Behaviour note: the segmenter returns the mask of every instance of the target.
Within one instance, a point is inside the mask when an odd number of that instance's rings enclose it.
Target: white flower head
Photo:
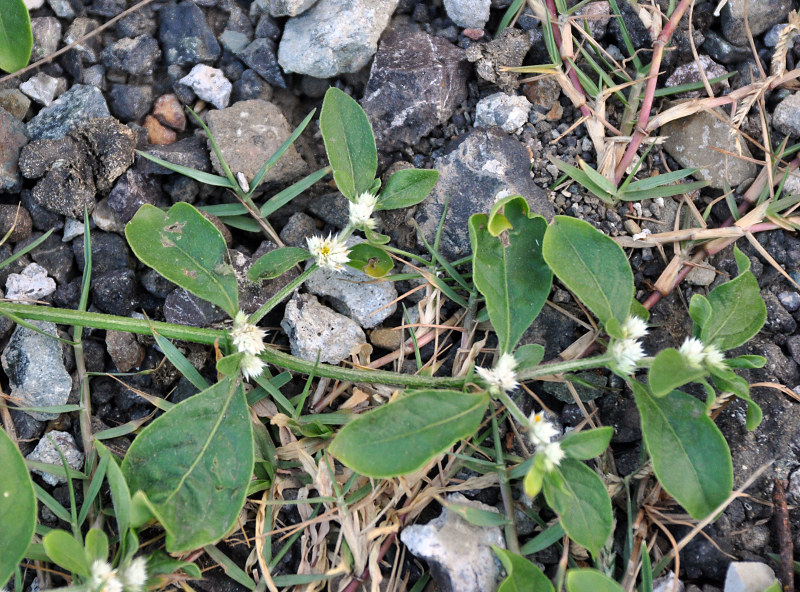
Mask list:
[[[266,336],[266,331],[255,325],[248,322],[248,317],[243,311],[239,311],[235,316],[233,326],[230,333],[232,342],[237,351],[255,356],[261,353],[265,348],[264,339]]]
[[[321,267],[331,269],[340,272],[349,261],[349,252],[344,241],[338,236],[333,237],[330,233],[327,239],[317,235],[306,239],[310,253],[316,258],[316,263]]]
[[[376,220],[372,218],[372,214],[377,203],[377,197],[368,192],[364,192],[357,196],[355,201],[349,203],[349,223],[354,227],[362,229],[368,228],[373,230],[376,225]]]
[[[517,362],[511,354],[503,353],[493,369],[480,368],[476,368],[476,372],[487,384],[490,390],[494,388],[507,393],[512,391],[519,386],[514,370],[517,366]]]
[[[147,562],[146,558],[140,556],[133,559],[128,567],[122,574],[122,579],[125,592],[140,592],[144,590],[144,586],[147,580]]]
[[[622,374],[628,375],[632,374],[641,360],[645,357],[645,353],[640,342],[634,339],[622,339],[614,342],[609,349],[618,372]]]
[[[261,375],[266,364],[262,359],[255,355],[245,353],[242,359],[241,366],[240,366],[244,380],[250,380],[251,378],[255,378]]]
[[[685,339],[685,340],[678,350],[683,357],[686,363],[691,367],[700,368],[705,360],[706,356],[703,343],[698,338],[690,337]]]
[[[532,414],[529,418],[529,435],[531,440],[534,445],[538,446],[550,443],[554,436],[559,435],[559,431],[552,422],[548,421],[545,416],[543,411]]]
[[[723,366],[725,358],[724,354],[714,344],[704,346],[703,351],[705,358],[705,364],[709,367],[719,367]]]
[[[557,466],[560,465],[561,460],[566,456],[559,442],[550,442],[537,448],[544,456],[544,465],[545,471],[550,472]]]
[[[621,328],[623,335],[625,339],[639,339],[645,336],[648,331],[646,322],[641,318],[634,316],[628,316]]]
[[[93,592],[123,592],[123,585],[117,576],[116,570],[112,569],[111,565],[105,561],[100,560],[96,560],[92,563],[91,570],[91,575],[89,581],[89,589]]]

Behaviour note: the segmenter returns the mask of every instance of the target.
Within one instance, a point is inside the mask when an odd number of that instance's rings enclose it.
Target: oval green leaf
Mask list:
[[[498,588],[498,592],[553,592],[554,588],[551,582],[537,566],[525,558],[509,551],[493,545],[492,549],[502,563],[507,575]]]
[[[377,246],[367,243],[359,243],[352,247],[349,254],[350,258],[348,265],[363,272],[371,277],[378,278],[383,277],[394,267],[394,261],[385,250]]]
[[[484,214],[477,214],[470,217],[469,224],[470,240],[473,253],[473,282],[485,298],[489,318],[496,333],[501,351],[509,353],[539,313],[549,294],[552,282],[552,274],[542,255],[542,243],[547,226],[543,217],[537,215],[529,216],[528,205],[522,197],[514,197],[505,203],[503,214],[511,226],[507,233],[507,243],[491,234],[488,227],[488,217]]]
[[[236,276],[229,262],[225,241],[219,230],[194,207],[183,201],[172,206],[167,213],[149,204],[143,205],[126,227],[125,231],[128,242],[138,258],[166,278],[195,295],[220,307],[233,317],[238,310],[238,290]]]
[[[651,393],[656,397],[662,397],[683,385],[703,378],[708,372],[703,368],[697,368],[686,363],[682,354],[673,348],[668,348],[659,352],[654,359],[648,374],[648,381]]]
[[[293,267],[294,265],[311,257],[310,253],[305,249],[294,247],[285,247],[276,249],[265,254],[258,258],[252,265],[247,273],[248,279],[255,282],[261,279],[270,279],[278,277]]]
[[[243,505],[254,462],[253,439],[247,404],[241,386],[231,379],[226,379],[180,403],[146,427],[134,441],[126,455],[122,467],[131,491],[142,491],[146,496],[149,508],[166,530],[166,548],[171,553],[190,550],[214,543],[226,535],[235,522]]]
[[[30,18],[28,11],[23,0],[0,0],[0,69],[12,73],[25,67],[30,59],[33,43]]]
[[[356,101],[339,89],[331,86],[325,94],[320,115],[320,127],[328,159],[339,191],[352,201],[360,194],[368,191],[373,185],[377,169],[377,151],[372,128],[364,111]]]
[[[53,530],[44,537],[42,542],[46,553],[52,562],[72,573],[85,577],[89,576],[90,570],[83,546],[77,542],[72,535],[63,530]]]
[[[622,587],[616,582],[604,574],[594,569],[588,568],[582,568],[578,569],[571,569],[567,572],[566,579],[566,587],[568,592],[624,592]]]
[[[556,216],[545,234],[543,252],[544,259],[558,278],[604,324],[613,318],[622,323],[629,314],[634,294],[633,275],[625,253],[617,243],[584,221],[564,216]]]
[[[343,427],[330,445],[329,452],[347,466],[364,475],[377,478],[388,478],[410,473],[422,467],[427,461],[451,447],[458,440],[469,437],[477,430],[489,402],[486,393],[469,394],[445,390],[421,390],[408,393],[395,401],[363,414]]]
[[[461,504],[448,501],[445,499],[439,499],[440,504],[473,525],[487,527],[498,526],[502,526],[508,523],[507,517],[497,511],[491,510],[486,510],[466,504]]]
[[[732,280],[721,285],[710,292],[707,298],[711,310],[701,329],[700,338],[706,344],[712,343],[724,351],[737,347],[748,341],[759,331],[766,321],[767,311],[756,279],[752,272],[745,271]]]
[[[579,460],[588,460],[596,457],[603,453],[608,446],[613,435],[613,428],[609,426],[578,432],[571,432],[564,437],[561,441],[561,447],[567,456]]]
[[[91,565],[95,560],[108,561],[109,542],[107,535],[101,530],[97,528],[92,528],[87,532],[84,545],[85,549],[85,556],[88,564]]]
[[[427,169],[406,169],[395,172],[389,179],[379,198],[376,210],[389,210],[412,206],[418,204],[426,198],[435,185],[438,178],[438,171]]]
[[[543,490],[547,503],[559,516],[561,524],[570,538],[587,549],[596,557],[606,542],[612,531],[613,514],[610,499],[604,484],[598,475],[581,462],[570,458],[564,458],[555,471],[544,474]]]
[[[0,481],[0,522],[3,534],[0,538],[0,588],[8,581],[19,563],[23,558],[34,533],[37,515],[37,506],[32,482],[23,458],[18,448],[5,432],[0,428],[0,466],[4,475]]]
[[[680,391],[674,391],[662,398],[654,398],[641,383],[634,381],[631,384],[640,414],[644,441],[653,463],[653,469],[663,488],[697,520],[703,519],[722,503],[731,494],[733,483],[733,472],[730,451],[723,435],[707,414],[705,405],[693,397]]]

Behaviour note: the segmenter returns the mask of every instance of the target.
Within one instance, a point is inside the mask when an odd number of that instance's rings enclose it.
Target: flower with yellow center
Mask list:
[[[349,252],[343,240],[338,236],[334,237],[330,235],[326,238],[315,236],[306,238],[309,252],[315,257],[317,266],[330,269],[340,272],[349,261]]]

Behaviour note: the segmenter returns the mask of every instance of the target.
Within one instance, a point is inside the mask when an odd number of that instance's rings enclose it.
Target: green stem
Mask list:
[[[311,266],[282,288],[254,313],[250,317],[249,322],[253,324],[257,323],[276,306],[281,302],[292,292],[309,278],[312,273],[318,269],[318,264],[312,264]]]
[[[507,548],[513,553],[520,554],[518,537],[516,528],[513,502],[513,498],[506,469],[502,445],[499,432],[499,428],[496,414],[492,414],[492,432],[494,443],[496,460],[495,461],[495,471],[497,472],[502,499],[507,521],[504,528]]]
[[[600,367],[607,367],[613,358],[610,354],[603,354],[603,355],[575,360],[541,364],[531,368],[523,370],[517,373],[517,379],[521,382],[530,380],[544,376],[590,369]]]
[[[528,418],[516,404],[507,393],[499,389],[491,393],[501,402],[517,422],[524,426],[528,426]]]

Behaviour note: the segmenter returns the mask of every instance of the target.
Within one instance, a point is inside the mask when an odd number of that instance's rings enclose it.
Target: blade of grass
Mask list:
[[[0,270],[18,259],[34,249],[48,238],[53,233],[55,229],[50,229],[31,243],[16,253],[1,262],[0,263]]]
[[[224,177],[202,171],[181,165],[176,164],[154,156],[142,151],[136,150],[137,154],[168,169],[193,179],[201,183],[209,185],[232,189],[238,188],[238,183],[234,188],[231,184],[229,180]]]
[[[315,183],[330,173],[331,167],[325,167],[312,173],[281,191],[273,196],[261,206],[260,212],[263,217],[268,217]]]

